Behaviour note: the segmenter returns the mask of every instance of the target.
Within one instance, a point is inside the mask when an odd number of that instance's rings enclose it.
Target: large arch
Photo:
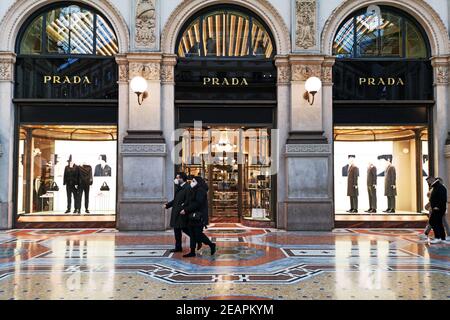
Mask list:
[[[228,3],[242,6],[251,10],[261,18],[269,27],[275,39],[277,51],[278,55],[286,55],[290,53],[291,46],[290,43],[290,35],[289,30],[283,19],[276,9],[266,0],[228,0],[224,1],[214,0],[184,0],[172,13],[168,19],[163,29],[161,41],[161,47],[163,53],[171,54],[175,53],[175,49],[177,37],[184,23],[196,12],[204,8],[212,5]]]
[[[22,1],[16,1],[8,10],[0,23],[0,30],[3,30],[0,34],[0,51],[5,51],[14,52],[15,50],[16,38],[22,25],[31,14],[43,7],[54,2],[49,0],[24,0]],[[116,7],[108,0],[98,0],[94,1],[84,0],[76,0],[76,2],[90,6],[98,10],[108,19],[115,31],[119,42],[119,52],[124,53],[128,52],[130,40],[128,27],[123,17]]]
[[[335,9],[327,20],[322,31],[321,44],[322,53],[328,55],[332,55],[332,48],[335,35],[341,23],[353,12],[359,9],[367,7],[372,4],[381,5],[389,5],[400,9],[408,13],[417,20],[419,24],[423,27],[428,37],[430,43],[432,56],[437,56],[449,54],[449,35],[446,27],[439,15],[429,4],[422,0],[346,0]]]

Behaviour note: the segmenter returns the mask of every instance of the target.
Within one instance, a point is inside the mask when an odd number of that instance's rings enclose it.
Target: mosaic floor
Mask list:
[[[149,232],[123,233],[110,229],[38,230],[13,230],[0,232],[0,300],[17,299],[45,300],[82,299],[243,299],[450,299],[450,244],[429,245],[420,241],[418,237],[420,229],[337,229],[332,232],[287,232],[271,229],[245,228],[238,224],[218,224],[210,227],[206,233],[218,244],[217,254],[212,257],[207,247],[202,248],[197,257],[189,259],[182,258],[182,254],[169,252],[173,245],[172,232]],[[183,238],[186,245],[189,238]]]

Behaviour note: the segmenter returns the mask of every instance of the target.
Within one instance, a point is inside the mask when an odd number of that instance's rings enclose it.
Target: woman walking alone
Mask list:
[[[208,187],[202,177],[197,176],[192,179],[189,201],[185,204],[184,209],[180,214],[186,214],[188,218],[188,227],[190,235],[190,253],[184,255],[183,257],[196,257],[196,245],[203,243],[209,246],[211,250],[211,255],[214,255],[216,251],[216,244],[212,243],[211,241],[203,232],[204,227],[208,225],[209,218],[208,217],[208,201],[207,197]]]

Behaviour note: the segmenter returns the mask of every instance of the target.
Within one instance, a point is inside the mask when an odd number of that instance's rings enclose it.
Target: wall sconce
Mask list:
[[[305,100],[307,100],[310,105],[314,105],[314,97],[317,92],[321,89],[322,83],[320,79],[316,77],[312,77],[308,78],[305,84],[305,87],[306,91],[303,96]],[[311,101],[310,96],[312,96],[312,100]]]
[[[138,104],[142,106],[143,101],[148,97],[148,93],[147,91],[148,85],[147,80],[140,76],[136,76],[131,80],[130,85],[132,91],[137,95],[138,99]]]

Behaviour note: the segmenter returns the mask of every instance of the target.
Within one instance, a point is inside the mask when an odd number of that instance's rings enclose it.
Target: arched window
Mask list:
[[[429,58],[430,54],[429,45],[426,39],[426,35],[421,26],[409,15],[394,8],[385,6],[380,6],[380,12],[365,9],[358,11],[350,16],[339,28],[334,40],[333,49],[333,54],[340,58],[376,58],[380,57],[403,58],[419,59],[420,58]]]
[[[116,36],[111,26],[101,14],[90,8],[74,4],[70,5],[65,4],[47,7],[45,11],[39,12],[30,19],[28,24],[23,27],[16,50],[18,54],[25,55],[38,55],[47,54],[54,55],[88,55],[111,56],[117,54],[119,50]]]
[[[187,22],[178,39],[177,46],[177,52],[179,57],[187,58],[198,57],[247,57],[267,59],[272,58],[275,53],[272,36],[267,27],[261,20],[250,12],[236,7],[231,6],[223,7],[212,7],[199,13]]]

